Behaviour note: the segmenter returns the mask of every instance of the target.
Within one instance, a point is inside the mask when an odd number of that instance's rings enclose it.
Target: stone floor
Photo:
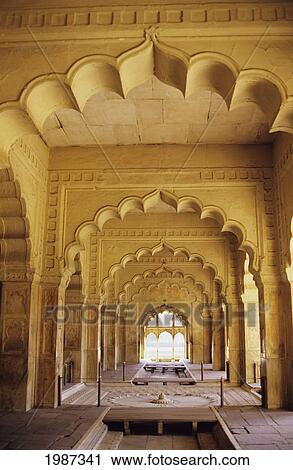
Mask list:
[[[123,380],[123,376],[122,365],[120,364],[117,369],[118,370],[113,370],[103,371],[102,374],[102,378],[103,382],[116,382],[121,381]],[[141,368],[143,366],[143,362],[135,364],[127,364],[125,370],[125,377],[126,381],[130,381],[137,373]]]
[[[219,412],[242,449],[248,449],[275,450],[279,449],[286,450],[293,450],[293,412],[282,410],[265,410],[259,407],[251,407],[248,406],[244,407],[219,408]]]
[[[32,410],[28,412],[0,412],[0,449],[20,449],[24,450],[31,449],[72,449],[104,411],[104,408],[98,408],[94,406],[63,406],[56,409],[44,409]]]
[[[130,383],[131,379],[140,368],[141,364],[126,367],[126,381],[122,383],[122,371],[121,367],[116,371],[108,371],[103,373],[102,397],[102,407],[97,409],[97,386],[76,385],[72,390],[72,396],[68,395],[68,386],[66,391],[67,395],[61,408],[32,410],[26,413],[16,412],[0,412],[0,449],[72,449],[92,425],[102,414],[108,406],[144,406],[153,398],[157,397],[160,391],[164,391],[165,395],[174,400],[174,407],[178,407],[180,402],[193,406],[202,406],[203,399],[207,402],[206,406],[218,406],[220,402],[219,389],[219,379],[224,372],[214,372],[209,369],[205,371],[204,382],[199,381],[196,385],[163,384],[154,384],[147,386],[137,386]],[[218,408],[223,419],[242,449],[293,449],[293,412],[280,410],[269,411],[260,408],[260,399],[250,391],[239,387],[233,387],[225,382],[225,408]],[[123,436],[119,449],[196,449],[197,443],[194,437],[169,435],[159,436],[132,435]],[[192,373],[200,375],[200,366],[192,366]]]
[[[119,450],[194,450],[199,449],[197,441],[194,436],[176,435],[164,435],[160,436],[154,435],[139,435],[130,435],[124,436],[119,447]]]
[[[226,371],[212,371],[212,364],[204,364],[204,380],[210,381],[219,380],[223,377],[226,378]],[[113,370],[103,371],[102,376],[103,382],[115,382],[122,381],[122,365],[119,365],[117,370]],[[143,360],[141,363],[135,364],[126,364],[126,373],[125,375],[126,381],[131,381],[141,368],[145,362]],[[196,380],[200,381],[201,377],[200,366],[199,364],[192,364],[187,362],[188,367],[192,374]]]
[[[204,369],[203,373],[204,381],[210,381],[219,380],[222,378],[220,377],[226,378],[226,372],[224,371],[213,371],[212,368],[212,364],[204,364]],[[188,362],[187,363],[188,367],[194,378],[199,381],[201,380],[201,369],[200,364],[192,364]]]
[[[188,385],[169,384],[165,385],[159,384],[155,384],[139,386],[127,383],[122,383],[103,384],[102,391],[103,398],[102,403],[105,406],[154,406],[149,403],[152,399],[157,398],[159,393],[163,391],[167,398],[173,400],[173,406],[216,406],[220,405],[220,388],[218,383],[205,383],[199,382],[195,385]],[[230,406],[237,405],[241,406],[246,405],[260,405],[260,399],[247,390],[237,387],[232,387],[225,384],[224,400],[225,404]],[[97,402],[97,386],[87,386],[64,401],[65,404],[84,405],[95,405]]]

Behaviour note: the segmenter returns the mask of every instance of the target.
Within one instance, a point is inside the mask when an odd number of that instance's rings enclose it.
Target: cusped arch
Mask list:
[[[4,157],[8,167],[9,166],[8,159],[9,150],[18,139],[24,136],[31,135],[38,135],[38,131],[29,117],[25,111],[21,109],[18,103],[14,102],[15,103],[4,104],[0,106],[0,152]]]
[[[116,62],[112,57],[99,55],[97,56],[91,56],[80,60],[73,65],[67,74],[70,85],[81,112],[84,112],[87,104],[91,100],[97,95],[106,96],[112,95],[116,98],[124,98],[119,72],[116,66]]]
[[[164,303],[164,304],[158,306],[150,309],[151,310],[144,311],[140,318],[140,324],[145,325],[153,318],[159,314],[165,312],[163,311],[167,310],[173,313],[180,318],[186,327],[189,323],[189,316],[185,309],[181,308],[177,305],[168,304],[168,305]]]
[[[270,133],[279,132],[284,132],[288,133],[293,134],[293,97],[289,97],[283,104],[280,109],[279,112],[276,117],[270,130]]]
[[[149,285],[144,287],[144,286],[140,287],[137,291],[132,294],[130,301],[136,302],[141,299],[147,299],[148,294],[152,299],[152,296],[160,292],[161,289],[168,288],[172,289],[179,292],[183,292],[185,295],[185,299],[193,295],[193,294],[189,288],[185,286],[185,287],[177,283],[167,282],[170,280],[161,280],[157,283],[153,283]],[[197,300],[193,296],[192,301]],[[200,283],[199,287],[202,288],[202,286]]]
[[[21,196],[19,184],[15,181],[11,169],[1,169],[0,172],[0,274],[3,280],[9,271],[20,271],[25,272],[30,270],[30,261],[31,243],[29,237],[29,224],[26,215],[25,203]]]
[[[190,292],[190,289],[198,289],[209,297],[209,293],[207,291],[205,283],[194,276],[190,274],[184,274],[181,270],[176,270],[172,271],[164,267],[162,271],[162,267],[158,269],[147,270],[142,273],[134,275],[132,279],[124,284],[117,297],[119,301],[123,301],[130,296],[132,297],[139,292],[144,288],[148,289],[154,285],[160,286],[161,283],[168,282],[170,286],[176,285],[181,288],[186,287]],[[171,277],[156,277],[161,271],[168,272],[171,274]],[[145,285],[141,286],[138,281],[150,281]],[[180,277],[175,275],[180,272]],[[184,281],[183,285],[180,281]]]
[[[116,272],[120,270],[125,268],[128,263],[133,261],[137,262],[142,256],[152,256],[167,247],[170,252],[175,256],[182,254],[186,254],[188,261],[200,261],[203,269],[208,269],[213,271],[213,277],[223,286],[225,283],[224,279],[219,275],[217,267],[211,262],[207,262],[204,257],[200,254],[196,253],[191,253],[187,248],[183,247],[174,247],[170,244],[161,242],[152,248],[146,247],[141,248],[134,253],[129,253],[123,256],[123,257],[119,263],[115,263],[109,270],[108,276],[102,280],[101,286],[101,290],[102,296],[107,285],[114,277]]]
[[[186,274],[182,271],[178,269],[172,270],[168,268],[164,265],[156,269],[146,269],[143,273],[135,274],[130,281],[125,282],[120,291],[118,295],[118,299],[125,298],[127,291],[134,287],[141,281],[148,280],[148,278],[151,282],[154,278],[158,278],[158,282],[167,279],[171,281],[178,281],[182,280],[186,282],[186,286],[189,283],[200,286],[207,295],[208,295],[205,284],[194,276],[190,274]],[[169,277],[160,277],[159,278],[160,274],[169,274]]]
[[[27,84],[19,101],[6,103],[0,109],[0,148],[6,153],[15,141],[27,134],[37,134],[53,125],[58,131],[58,114],[60,118],[65,113],[73,113],[74,127],[84,125],[87,129],[87,139],[94,144],[96,139],[86,124],[83,116],[87,115],[87,105],[99,95],[99,99],[107,99],[113,96],[120,99],[126,98],[130,91],[147,81],[154,75],[163,82],[180,91],[186,99],[197,91],[206,90],[219,95],[231,110],[248,103],[255,103],[267,117],[270,127],[270,132],[293,132],[292,96],[288,96],[285,84],[274,73],[261,69],[248,69],[239,71],[240,67],[228,56],[214,52],[199,53],[191,56],[175,47],[165,44],[156,37],[155,31],[147,31],[145,40],[140,44],[116,57],[104,55],[93,55],[80,59],[71,66],[66,74],[44,75]],[[66,136],[62,136],[62,143],[67,146]]]
[[[52,121],[54,116],[62,115],[62,111],[69,110],[78,111],[75,99],[70,87],[67,85],[65,77],[61,75],[49,74],[49,75],[36,78],[27,85],[21,95],[20,102],[23,107],[40,132],[44,132],[48,129],[52,128]]]
[[[287,94],[285,86],[277,76],[271,72],[258,69],[242,70],[237,79],[231,103],[230,110],[236,109],[238,107],[249,103],[253,103],[259,107],[263,113],[263,114],[267,116],[269,124],[272,125],[272,124],[279,112],[282,104],[286,102],[287,98]]]
[[[239,249],[245,251],[249,250],[249,254],[253,265],[257,268],[258,258],[258,253],[257,248],[252,242],[247,239],[247,229],[238,221],[229,219],[222,208],[215,206],[204,205],[196,196],[188,196],[178,197],[168,191],[156,190],[142,197],[136,196],[127,197],[121,200],[117,206],[109,206],[103,207],[97,211],[93,221],[89,221],[85,222],[78,227],[75,233],[75,242],[72,242],[65,250],[65,264],[69,265],[72,259],[71,253],[84,249],[84,238],[88,233],[102,230],[106,222],[113,219],[124,220],[127,214],[135,212],[141,213],[172,212],[176,213],[185,212],[193,212],[199,215],[202,219],[210,217],[217,221],[222,228],[222,232],[229,232],[234,234],[238,241]]]
[[[226,56],[219,53],[200,53],[191,58],[187,79],[185,96],[187,97],[199,91],[209,91],[220,96],[228,109],[229,109],[236,81],[239,71],[236,63]]]

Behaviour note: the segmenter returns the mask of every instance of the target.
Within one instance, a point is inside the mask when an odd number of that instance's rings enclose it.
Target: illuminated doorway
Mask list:
[[[186,324],[183,318],[177,313],[166,307],[150,316],[144,328],[144,359],[150,361],[168,361],[181,360],[186,357]]]

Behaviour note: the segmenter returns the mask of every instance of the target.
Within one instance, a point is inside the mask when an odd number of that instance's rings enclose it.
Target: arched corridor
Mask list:
[[[108,0],[51,0],[1,0],[0,13],[1,84],[0,89],[0,411],[27,414],[45,408],[63,409],[62,405],[124,408],[129,400],[146,408],[156,405],[179,408],[240,407],[245,406],[261,406],[260,413],[293,412],[293,61],[292,57],[293,11],[288,1],[274,0],[193,0]],[[243,436],[252,431],[240,419]],[[227,393],[227,403],[220,399],[222,386]],[[136,428],[125,420],[123,432]]]

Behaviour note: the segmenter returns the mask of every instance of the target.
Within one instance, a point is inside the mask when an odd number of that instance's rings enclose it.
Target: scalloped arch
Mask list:
[[[25,201],[21,196],[19,183],[15,180],[11,169],[1,169],[0,172],[0,258],[0,269],[1,277],[5,277],[6,273],[11,269],[16,270],[26,271],[30,270],[30,262],[31,242],[29,238],[29,224],[26,213]]]
[[[219,223],[223,232],[231,232],[236,236],[241,250],[248,251],[252,261],[252,264],[256,269],[258,261],[258,252],[256,247],[247,238],[247,232],[245,227],[238,221],[228,219],[224,211],[220,208],[216,206],[204,206],[200,199],[193,196],[185,196],[178,198],[173,194],[169,192],[160,190],[156,190],[147,194],[143,197],[134,196],[123,198],[117,206],[107,206],[99,209],[95,216],[93,221],[89,221],[85,222],[78,227],[75,234],[75,242],[72,242],[65,250],[65,263],[68,267],[72,261],[72,257],[71,252],[75,253],[78,250],[83,250],[85,239],[88,234],[103,229],[104,224],[109,220],[116,219],[124,220],[125,216],[130,213],[137,212],[144,213],[151,212],[155,212],[159,209],[162,212],[172,211],[176,213],[185,212],[194,212],[200,215],[201,218],[211,217]]]
[[[168,305],[164,304],[147,311],[148,312],[143,312],[143,314],[140,319],[141,323],[145,325],[149,320],[153,318],[160,313],[161,313],[167,308],[172,312],[176,314],[179,318],[181,318],[186,326],[188,326],[189,322],[189,314],[183,309],[178,308],[178,306],[173,306],[171,301],[171,305]]]
[[[287,93],[284,83],[274,74],[266,70],[256,69],[242,70],[237,79],[233,96],[231,101],[230,110],[232,110],[247,103],[255,103],[268,118],[270,126],[276,118],[280,110],[282,103],[285,103],[287,99]]]
[[[190,281],[195,285],[201,285],[206,294],[205,284],[201,281],[197,279],[191,274],[186,274],[182,271],[178,269],[172,270],[164,266],[162,266],[157,269],[148,269],[142,273],[134,275],[132,279],[128,281],[123,285],[121,290],[118,295],[119,300],[121,296],[126,295],[127,290],[134,286],[141,280],[152,279],[161,273],[168,273],[172,276],[166,279],[173,280],[179,280],[185,279],[186,281]],[[166,278],[160,278],[162,280]]]
[[[69,110],[78,113],[77,122],[82,125],[81,117],[88,103],[98,95],[104,99],[108,92],[122,99],[132,90],[155,75],[161,81],[181,91],[183,97],[187,97],[203,89],[219,95],[231,110],[246,103],[255,103],[268,118],[271,127],[270,132],[286,132],[293,133],[293,97],[288,95],[287,89],[278,76],[271,72],[261,69],[240,70],[239,65],[226,55],[210,51],[197,53],[193,57],[180,50],[168,45],[157,39],[155,34],[147,32],[145,40],[139,45],[123,53],[117,58],[105,55],[91,55],[80,59],[71,66],[66,74],[44,75],[34,79],[25,86],[19,101],[14,103],[8,102],[0,106],[0,135],[1,149],[6,153],[16,140],[26,134],[37,134],[45,129],[49,129],[56,120],[56,113],[63,113]]]
[[[110,267],[108,276],[102,280],[101,285],[101,292],[103,296],[104,292],[107,285],[114,277],[115,273],[122,269],[124,269],[129,262],[134,261],[138,261],[141,256],[152,256],[166,247],[175,256],[183,253],[187,256],[189,261],[193,261],[198,260],[202,264],[202,268],[205,269],[212,270],[214,279],[218,281],[222,287],[225,283],[224,279],[219,275],[217,267],[211,262],[207,262],[204,257],[200,254],[196,253],[190,253],[188,249],[179,247],[174,247],[168,243],[162,243],[162,242],[151,248],[147,247],[141,248],[134,253],[129,253],[123,256],[120,262],[115,264]]]

